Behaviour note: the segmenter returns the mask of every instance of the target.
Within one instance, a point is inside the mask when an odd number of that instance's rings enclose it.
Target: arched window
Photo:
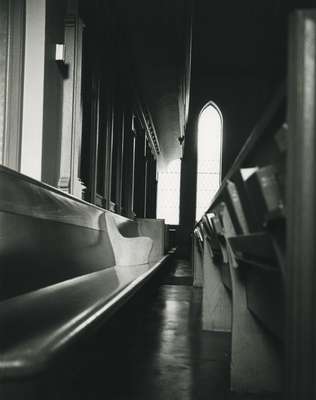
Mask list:
[[[221,166],[222,123],[222,116],[218,108],[213,103],[209,103],[201,112],[198,123],[197,158],[197,180],[196,215],[196,220],[199,220],[210,205],[212,199],[218,189],[220,184]]]
[[[159,172],[158,177],[157,202],[157,218],[165,219],[166,224],[173,225],[179,225],[179,212],[180,190],[181,159],[178,159],[171,162],[168,167],[166,171]]]

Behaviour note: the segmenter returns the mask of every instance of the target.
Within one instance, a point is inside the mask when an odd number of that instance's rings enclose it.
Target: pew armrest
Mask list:
[[[124,266],[125,265],[134,265],[145,264],[150,261],[150,253],[152,249],[153,245],[153,240],[148,237],[144,237],[140,236],[131,238],[129,237],[125,237],[121,234],[115,221],[112,215],[108,213],[105,213],[105,217],[109,236],[113,250],[115,258],[116,265]]]
[[[149,257],[149,261],[155,261],[160,259],[164,255],[165,243],[165,224],[163,219],[153,219],[146,218],[142,219],[137,219],[138,227],[138,231],[140,236],[145,236],[151,238],[153,242],[153,245]]]
[[[126,238],[122,236],[119,238],[112,242],[116,265],[120,266],[133,265],[140,265],[145,264],[149,262],[149,255],[153,245],[153,241],[148,237],[144,237]],[[110,240],[112,240],[111,235],[110,236]]]

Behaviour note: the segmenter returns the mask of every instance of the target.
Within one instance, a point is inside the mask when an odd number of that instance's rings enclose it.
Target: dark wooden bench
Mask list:
[[[101,209],[8,169],[0,166],[0,299],[0,380],[4,381],[8,380],[29,377],[45,370],[67,347],[100,321],[105,321],[167,263],[169,256],[163,254],[164,243],[163,238],[164,226],[161,220],[147,220],[133,221]],[[147,236],[141,236],[141,232],[145,232]]]

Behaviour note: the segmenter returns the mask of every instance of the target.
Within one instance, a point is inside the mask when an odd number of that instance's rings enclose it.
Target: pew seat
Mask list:
[[[101,321],[105,321],[139,289],[155,274],[166,261],[169,256],[164,256],[156,263],[128,266],[120,266],[109,268],[65,281],[12,298],[0,303],[0,350],[1,354],[0,363],[0,376],[2,380],[32,376],[47,369],[50,365],[63,350],[77,339],[92,326]]]
[[[167,261],[172,252],[164,255],[164,221],[150,219],[132,220],[95,206],[21,174],[0,166],[0,369],[0,382],[13,381],[31,377],[45,371],[67,348],[95,326],[104,322],[162,268],[168,265]]]

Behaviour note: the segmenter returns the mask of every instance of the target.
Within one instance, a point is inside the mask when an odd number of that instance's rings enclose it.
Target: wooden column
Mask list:
[[[132,128],[132,116],[130,112],[127,112],[125,120],[124,146],[123,153],[123,184],[122,189],[123,209],[124,213],[127,217],[132,218],[135,216],[133,211],[134,203],[134,186],[135,164],[135,133]]]
[[[106,141],[105,148],[100,150],[105,152],[105,168],[104,175],[105,185],[104,183],[105,189],[104,193],[105,199],[105,205],[104,203],[105,208],[109,210],[114,211],[111,201],[111,185],[113,161],[113,137],[114,131],[113,133],[114,119],[114,108],[113,101],[111,97],[111,92],[107,102],[106,108],[107,106],[107,112],[105,117],[106,119],[104,129],[105,129]]]
[[[122,210],[123,206],[122,201],[122,195],[123,173],[123,159],[124,137],[124,114],[120,109],[118,120],[118,125],[116,133],[118,137],[117,138],[117,150],[116,169],[116,173],[115,177],[116,181],[115,188],[116,192],[115,197],[115,211],[120,214],[122,214]]]
[[[315,243],[316,231],[316,187],[315,183],[316,169],[316,57],[316,11],[303,10],[297,12],[292,16],[290,30],[288,102],[288,122],[289,128],[288,161],[287,169],[288,173],[287,204],[288,221],[287,226],[287,250],[286,293],[287,306],[286,347],[286,398],[292,400],[316,398],[316,329],[315,316],[316,294],[316,247]]]
[[[146,164],[145,151],[146,147],[145,134],[144,130],[139,127],[136,131],[136,136],[135,159],[135,177],[134,200],[134,210],[138,218],[142,218],[145,217],[145,209],[146,187]]]
[[[65,63],[68,69],[67,77],[64,81],[63,94],[63,108],[62,127],[61,150],[59,170],[58,187],[63,190],[82,198],[85,187],[81,181],[79,175],[79,170],[81,155],[82,127],[81,85],[82,55],[82,38],[84,26],[77,14],[69,15],[65,21]]]

